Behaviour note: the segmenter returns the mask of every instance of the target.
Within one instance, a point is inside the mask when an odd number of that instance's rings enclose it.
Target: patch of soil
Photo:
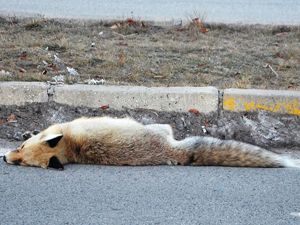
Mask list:
[[[26,131],[42,130],[55,123],[60,123],[72,120],[76,118],[84,116],[88,117],[95,116],[130,117],[144,124],[161,123],[166,124],[170,124],[173,128],[176,139],[182,139],[186,137],[198,135],[202,136],[207,135],[216,137],[222,139],[233,139],[253,144],[267,148],[274,147],[279,148],[281,147],[300,150],[300,117],[287,115],[278,115],[262,111],[258,113],[237,113],[224,111],[218,115],[214,114],[204,115],[191,112],[182,113],[174,112],[162,112],[153,110],[139,109],[134,110],[125,108],[120,111],[110,109],[94,109],[83,107],[72,107],[51,102],[47,103],[35,103],[24,106],[0,106],[0,138],[12,140],[22,140],[22,134]]]
[[[103,21],[50,19],[40,18],[12,18],[0,17],[0,50],[0,80],[47,81],[58,75],[65,75],[65,82],[84,82],[88,79],[104,79],[107,84],[119,84],[153,86],[215,86],[219,88],[255,88],[300,90],[300,26],[241,25],[235,24],[207,24],[194,19],[190,23],[167,27],[156,26],[152,23],[131,19],[107,22]],[[71,79],[67,67],[76,69],[79,74],[75,80]],[[22,61],[31,62],[30,66]]]

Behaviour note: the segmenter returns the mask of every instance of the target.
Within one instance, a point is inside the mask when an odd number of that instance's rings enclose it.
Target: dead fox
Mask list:
[[[300,168],[300,160],[293,159],[273,153],[259,147],[237,141],[229,140],[221,140],[210,137],[199,137],[201,136],[190,137],[179,141],[174,139],[171,125],[159,124],[144,125],[132,119],[128,118],[119,119],[107,117],[95,118],[83,118],[77,119],[71,122],[53,125],[47,129],[25,141],[18,149],[6,153],[4,157],[4,161],[10,164],[26,166],[34,166],[46,168],[64,169],[63,164],[74,163],[110,165],[127,165],[134,166],[157,165],[226,166],[253,167],[296,167]]]

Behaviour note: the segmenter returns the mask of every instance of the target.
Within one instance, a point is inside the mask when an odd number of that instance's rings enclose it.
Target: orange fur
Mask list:
[[[102,117],[100,118],[82,118],[67,123],[57,124],[52,126],[24,142],[18,149],[5,154],[6,161],[10,164],[18,164],[26,166],[36,166],[44,168],[52,167],[55,168],[63,168],[63,165],[69,163],[77,163],[111,165],[194,165],[199,166],[203,165],[224,166],[267,167],[280,167],[287,166],[298,167],[300,163],[295,160],[289,159],[255,146],[235,141],[228,140],[226,141],[208,137],[190,137],[180,141],[174,140],[171,126],[161,124],[143,125],[129,118],[119,119],[115,119],[108,117]]]

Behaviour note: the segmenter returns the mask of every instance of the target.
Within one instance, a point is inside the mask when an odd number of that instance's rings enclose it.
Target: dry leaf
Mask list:
[[[17,122],[16,117],[14,114],[12,114],[7,117],[7,121],[8,123]]]
[[[99,107],[103,110],[105,110],[109,108],[109,107],[108,103],[107,105],[103,105]]]
[[[127,21],[128,25],[135,25],[136,23],[136,21],[132,20],[134,19],[128,18]]]
[[[190,109],[187,111],[196,115],[196,116],[200,115],[200,111],[194,108]]]
[[[120,27],[120,24],[118,23],[113,25],[109,28],[113,29],[116,29]]]
[[[23,68],[19,68],[19,72],[24,73],[27,71]]]
[[[0,126],[6,123],[7,122],[3,119],[0,119]]]
[[[20,54],[19,58],[22,60],[26,60],[27,56],[27,52],[25,51],[24,51]]]

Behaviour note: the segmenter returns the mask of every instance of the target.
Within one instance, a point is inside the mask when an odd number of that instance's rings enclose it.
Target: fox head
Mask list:
[[[59,133],[53,134],[40,133],[34,136],[23,142],[21,146],[15,150],[9,152],[5,154],[3,158],[6,163],[15,165],[30,166],[40,167],[44,168],[48,168],[63,169],[62,158],[60,149],[61,149],[63,134]]]

